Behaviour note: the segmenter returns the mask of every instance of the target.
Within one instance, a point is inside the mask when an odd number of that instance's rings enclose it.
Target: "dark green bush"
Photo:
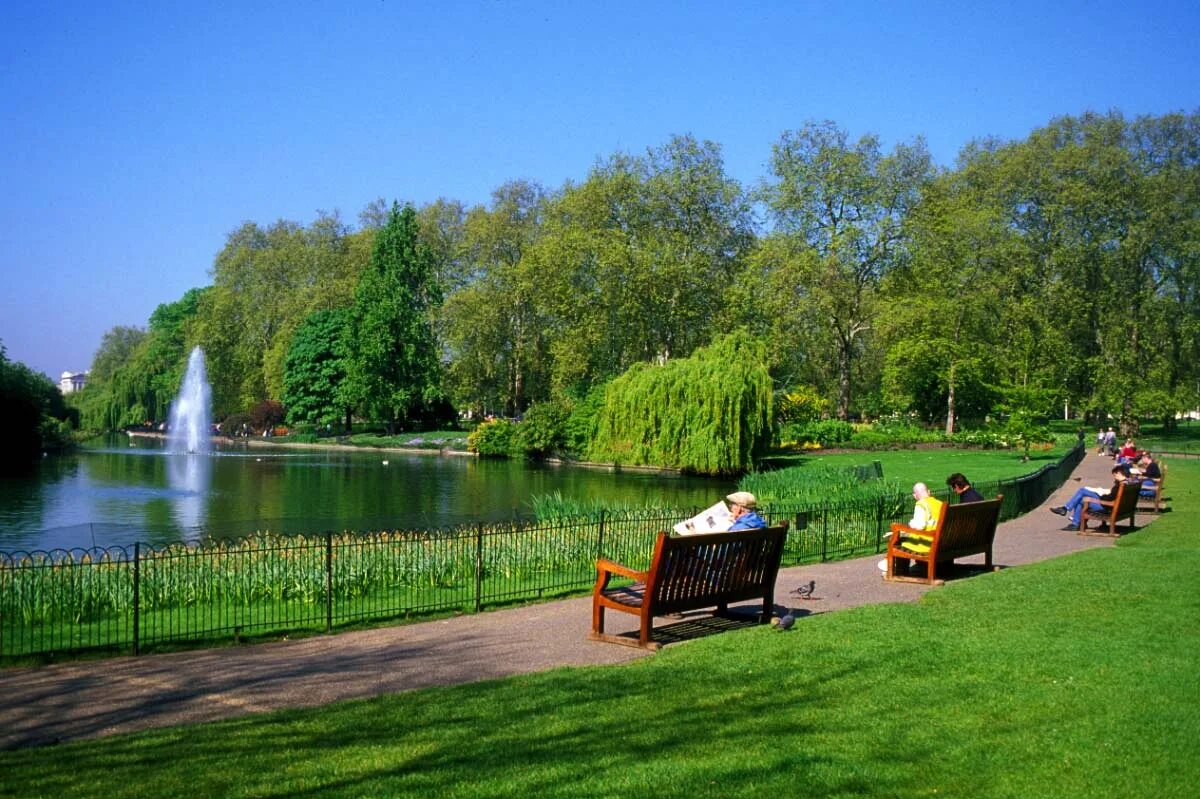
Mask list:
[[[566,442],[566,423],[569,416],[568,410],[561,404],[554,402],[546,402],[533,405],[526,412],[522,421],[517,425],[516,442],[518,448],[529,458],[540,458],[562,450]]]

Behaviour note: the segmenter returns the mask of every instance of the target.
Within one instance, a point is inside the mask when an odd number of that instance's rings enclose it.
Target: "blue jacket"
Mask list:
[[[739,517],[729,529],[729,531],[747,530],[767,527],[767,523],[753,510],[748,510],[746,513]]]

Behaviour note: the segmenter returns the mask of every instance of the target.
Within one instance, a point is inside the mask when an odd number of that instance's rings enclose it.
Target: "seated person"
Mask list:
[[[1137,457],[1137,450],[1132,439],[1127,439],[1119,452],[1118,456],[1122,461],[1132,462]]]
[[[1050,512],[1063,516],[1069,516],[1071,523],[1061,529],[1070,531],[1079,529],[1080,519],[1084,505],[1092,510],[1099,511],[1104,510],[1099,500],[1108,501],[1114,501],[1120,487],[1126,479],[1121,465],[1115,465],[1111,471],[1114,482],[1109,491],[1101,493],[1092,488],[1080,487],[1065,505],[1050,508]]]
[[[958,495],[959,503],[964,503],[984,501],[983,495],[979,493],[961,473],[953,473],[948,477],[946,482],[949,487]]]
[[[730,494],[725,498],[729,506],[733,523],[727,531],[747,530],[767,527],[767,522],[756,513],[756,498],[752,493],[740,491]]]
[[[926,531],[930,532],[936,529],[944,503],[931,495],[926,484],[918,482],[914,485],[912,495],[916,501],[913,517],[906,526],[892,525],[892,534],[899,532],[901,540],[910,540],[924,545],[932,542],[932,536],[921,534]]]
[[[1137,465],[1137,470],[1142,481],[1142,486],[1139,492],[1141,496],[1153,497],[1159,481],[1162,477],[1161,469],[1148,451],[1143,451]]]

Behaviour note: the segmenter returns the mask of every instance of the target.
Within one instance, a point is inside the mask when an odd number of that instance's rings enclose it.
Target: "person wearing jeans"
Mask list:
[[[1114,483],[1108,492],[1102,494],[1086,487],[1081,487],[1064,505],[1050,508],[1051,512],[1063,516],[1069,516],[1070,524],[1062,529],[1066,530],[1077,530],[1084,505],[1096,511],[1102,510],[1101,500],[1106,501],[1111,501],[1115,499],[1120,486],[1126,480],[1121,466],[1113,466],[1112,473]]]

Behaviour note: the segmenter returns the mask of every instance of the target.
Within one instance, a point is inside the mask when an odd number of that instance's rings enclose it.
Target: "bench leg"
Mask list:
[[[592,628],[594,633],[599,634],[603,634],[604,630],[604,620],[605,608],[597,602],[593,603],[593,611]]]
[[[641,620],[639,636],[639,641],[641,646],[646,647],[651,644],[652,630],[652,616],[647,612],[643,611],[640,618]]]

